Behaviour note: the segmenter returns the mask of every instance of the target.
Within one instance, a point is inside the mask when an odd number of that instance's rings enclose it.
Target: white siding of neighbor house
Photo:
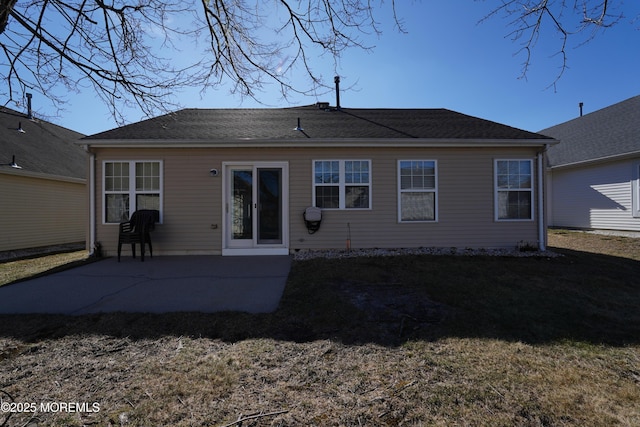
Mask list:
[[[633,217],[633,209],[634,168],[638,165],[638,159],[596,164],[580,167],[553,169],[551,173],[552,186],[550,199],[551,205],[550,225],[558,227],[564,227],[640,231],[640,218]]]
[[[494,159],[535,159],[535,148],[424,149],[416,148],[236,148],[154,148],[136,149],[95,147],[96,162],[96,238],[107,255],[116,254],[118,225],[102,223],[102,167],[104,161],[125,160],[162,160],[164,170],[163,223],[157,226],[152,236],[154,254],[220,254],[222,249],[223,212],[222,201],[222,181],[223,162],[287,161],[289,170],[289,251],[303,249],[345,248],[349,225],[351,228],[351,248],[402,247],[514,247],[521,241],[538,244],[537,205],[537,187],[534,187],[534,221],[494,221]],[[324,210],[320,230],[314,234],[308,234],[301,214],[312,202],[312,161],[354,159],[371,161],[371,185],[372,210]],[[438,222],[398,223],[398,205],[397,174],[398,160],[438,160]],[[210,176],[209,172],[213,167],[222,172],[216,177]]]
[[[5,251],[80,242],[85,241],[87,216],[86,184],[77,180],[58,180],[1,173],[0,181],[0,251]]]

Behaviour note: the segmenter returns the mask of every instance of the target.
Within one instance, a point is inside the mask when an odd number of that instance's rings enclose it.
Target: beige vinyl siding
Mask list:
[[[101,150],[96,153],[96,238],[106,255],[116,254],[118,235],[118,224],[103,224],[103,209],[104,197],[102,185],[103,161],[118,161],[141,160],[152,161],[161,160],[163,164],[163,189],[162,224],[157,224],[152,236],[154,253],[189,254],[205,254],[220,251],[221,233],[221,177],[211,177],[208,172],[212,168],[221,168],[221,163],[211,164],[216,161],[207,151],[185,149],[181,150],[146,150],[140,155],[140,151],[120,150],[103,155]],[[125,254],[131,250],[127,246]]]
[[[623,230],[640,231],[640,218],[634,218],[632,214],[632,191],[633,169],[637,161],[628,160],[587,166],[552,170],[552,176],[553,184],[551,206],[553,213],[553,226],[564,227]]]
[[[174,253],[185,254],[210,253],[220,250],[222,226],[222,195],[221,176],[211,177],[209,171],[213,168],[221,170],[221,163],[202,152],[191,150],[186,150],[172,158],[164,157],[164,194],[163,225],[159,226],[162,232],[157,234],[159,238],[160,250]],[[171,241],[168,236],[176,236]]]
[[[121,160],[162,160],[164,170],[163,224],[157,226],[152,236],[154,253],[171,254],[221,253],[223,212],[222,200],[223,162],[287,161],[289,166],[289,250],[302,249],[344,248],[349,224],[353,248],[397,247],[513,247],[521,240],[537,244],[537,221],[498,222],[494,221],[494,159],[499,158],[535,159],[536,151],[531,148],[426,149],[412,148],[332,148],[252,148],[232,149],[196,148],[136,149],[96,148],[96,191],[97,239],[107,254],[114,254],[117,246],[117,224],[102,224],[102,161]],[[312,188],[313,160],[344,159],[371,160],[371,210],[324,210],[321,229],[313,235],[308,234],[301,214],[312,202]],[[399,159],[429,159],[438,161],[438,223],[398,223],[397,167]],[[214,167],[221,173],[214,178],[208,173]]]
[[[59,180],[25,176],[14,174],[0,174],[0,243],[0,251],[13,250],[80,242],[85,241],[87,213],[86,183],[75,180]]]
[[[371,150],[369,157],[372,161],[371,171],[372,179],[372,211],[323,210],[323,221],[319,232],[305,237],[305,228],[296,228],[297,221],[292,221],[292,248],[345,248],[347,233],[350,227],[352,248],[398,247],[501,247],[514,246],[521,240],[537,244],[537,221],[499,222],[494,221],[494,198],[493,159],[498,158],[534,158],[536,152],[502,149],[499,154],[489,149],[428,150],[398,149],[394,150]],[[438,196],[437,201],[438,221],[433,223],[398,223],[397,160],[418,159],[434,159],[438,161]],[[307,206],[296,207],[292,199],[292,219]],[[301,242],[293,237],[300,235],[305,240]],[[365,157],[355,152],[352,158]],[[332,151],[333,158],[339,157]]]

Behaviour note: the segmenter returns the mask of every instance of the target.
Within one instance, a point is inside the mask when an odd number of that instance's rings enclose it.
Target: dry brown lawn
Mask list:
[[[549,234],[549,246],[584,252],[609,255],[617,257],[629,258],[640,262],[640,238],[631,238],[622,236],[602,234],[601,235],[583,232],[564,230],[552,230]]]
[[[88,255],[86,250],[62,253],[47,256],[35,257],[0,263],[0,286],[14,282],[28,277],[32,277],[54,271],[59,268],[64,268],[70,264],[80,263],[87,261]]]
[[[280,309],[270,315],[177,313],[160,315],[118,313],[77,317],[53,316],[0,316],[0,400],[16,412],[0,412],[0,426],[83,426],[224,426],[228,425],[257,426],[381,426],[385,425],[484,426],[640,426],[640,269],[639,240],[562,231],[551,231],[550,244],[565,256],[525,258],[423,256],[302,261],[294,263]],[[62,411],[62,401],[75,404]]]

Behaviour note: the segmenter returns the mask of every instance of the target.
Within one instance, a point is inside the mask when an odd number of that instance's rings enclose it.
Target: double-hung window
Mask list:
[[[437,221],[437,164],[435,160],[400,160],[398,163],[398,189],[399,195],[398,212],[399,222]]]
[[[314,160],[313,165],[314,172],[313,183],[313,205],[324,209],[371,209],[371,160]]]
[[[162,185],[162,161],[104,161],[103,166],[103,189],[104,196],[103,201],[103,217],[105,223],[117,223],[128,220],[134,211],[144,209],[152,209],[161,211]]]
[[[495,195],[496,211],[495,215],[497,220],[529,220],[533,219],[533,164],[532,160],[512,160],[495,160]]]

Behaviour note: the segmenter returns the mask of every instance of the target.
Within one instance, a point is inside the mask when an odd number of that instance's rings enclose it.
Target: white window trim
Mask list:
[[[102,161],[102,192],[101,200],[102,208],[102,225],[118,225],[118,222],[106,222],[106,194],[121,194],[125,192],[121,191],[106,191],[106,163],[129,163],[129,191],[128,189],[130,204],[130,214],[136,210],[136,199],[135,195],[138,193],[135,188],[136,182],[135,167],[136,163],[148,163],[152,162],[159,163],[159,183],[160,187],[158,192],[159,196],[159,207],[160,219],[159,224],[162,224],[163,220],[163,196],[164,192],[163,171],[163,161],[155,159],[148,160],[136,159],[138,160],[122,159],[111,159]],[[143,193],[156,193],[147,190]]]
[[[636,218],[640,218],[640,162],[633,162],[632,187],[632,217]]]
[[[494,168],[493,172],[494,178],[494,218],[496,222],[533,222],[535,218],[534,205],[535,207],[535,194],[534,190],[536,178],[535,171],[535,163],[533,159],[529,158],[503,158],[499,159],[494,159]],[[531,166],[531,188],[505,189],[498,189],[498,161],[528,161]],[[521,219],[515,218],[508,218],[504,219],[499,217],[499,199],[498,194],[501,192],[507,192],[509,191],[527,191],[531,193],[530,213],[530,217]]]
[[[423,223],[431,223],[438,222],[439,218],[438,186],[438,164],[437,160],[431,159],[402,159],[397,161],[397,213],[398,223],[406,224]],[[401,168],[400,166],[401,162],[413,162],[411,161],[430,162],[434,162],[435,174],[435,180],[434,189],[407,189],[403,190],[401,187]],[[418,220],[414,221],[402,220],[402,210],[401,197],[403,192],[417,192],[434,193],[434,219],[426,220]]]
[[[369,159],[338,159],[332,158],[330,159],[313,159],[311,163],[312,178],[312,202],[313,206],[316,206],[316,187],[327,186],[339,186],[339,208],[321,208],[324,210],[342,210],[355,211],[372,210],[372,180],[373,176],[372,167],[372,161]],[[345,181],[345,161],[360,162],[368,162],[369,166],[369,183],[347,184]],[[337,184],[333,183],[329,184],[319,184],[315,182],[315,162],[335,162],[337,161],[339,165],[339,181]],[[367,186],[369,190],[369,206],[365,208],[346,208],[346,186]]]

